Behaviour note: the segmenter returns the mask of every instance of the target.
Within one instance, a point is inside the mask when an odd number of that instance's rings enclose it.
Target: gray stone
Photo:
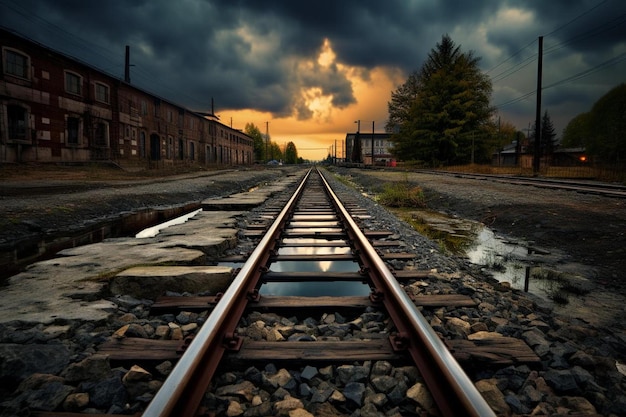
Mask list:
[[[313,379],[314,377],[318,375],[318,371],[317,368],[310,366],[306,366],[303,370],[300,375],[303,380],[309,381]]]
[[[361,407],[363,404],[363,398],[365,391],[365,387],[364,383],[354,382],[347,383],[342,391],[342,393],[346,398],[349,401],[355,404],[356,406]]]
[[[15,403],[27,404],[30,409],[45,411],[52,411],[60,407],[63,403],[67,396],[73,392],[74,388],[57,381],[45,384],[38,389],[26,391],[21,394],[15,399]]]
[[[96,382],[84,382],[79,387],[80,390],[88,393],[90,397],[90,403],[96,408],[109,410],[112,405],[118,405],[122,407],[127,403],[127,392],[121,380],[121,377],[116,375],[107,379]]]
[[[347,365],[343,365],[336,368],[337,376],[341,384],[346,384],[349,382],[362,382],[366,381],[369,375],[369,369],[364,366]]]
[[[387,395],[391,402],[396,405],[403,403],[408,388],[406,383],[403,381],[399,381],[392,391],[389,393]]]
[[[4,386],[16,386],[22,380],[35,373],[59,374],[69,363],[70,357],[70,353],[64,345],[58,344],[29,344],[25,345],[13,344],[0,344],[0,380]]]
[[[522,387],[528,377],[530,373],[530,369],[526,366],[520,366],[518,367],[511,366],[498,370],[495,374],[496,378],[504,380],[506,383],[506,389],[517,391]]]
[[[396,386],[397,382],[393,377],[386,375],[381,375],[383,376],[378,376],[371,379],[371,385],[375,388],[377,392],[383,393],[387,393],[392,391],[395,386]]]
[[[558,393],[572,394],[576,394],[580,393],[580,389],[576,381],[575,377],[570,370],[557,370],[551,369],[544,373],[543,377],[550,387],[551,387]]]
[[[108,356],[102,355],[93,355],[84,359],[80,362],[71,364],[67,367],[61,375],[64,377],[67,382],[73,383],[83,381],[95,381],[107,378],[111,372],[111,368],[109,363]]]
[[[334,389],[330,388],[329,388],[322,390],[319,389],[314,387],[312,390],[311,402],[314,403],[322,403],[326,402],[333,393]]]
[[[511,394],[513,393],[509,393],[505,396],[505,400],[508,405],[513,413],[518,414],[528,414],[531,410],[523,404],[520,400],[518,396]]]
[[[372,377],[377,376],[387,375],[391,375],[392,371],[393,371],[393,367],[389,362],[385,361],[376,361],[373,365],[372,367],[371,374]]]

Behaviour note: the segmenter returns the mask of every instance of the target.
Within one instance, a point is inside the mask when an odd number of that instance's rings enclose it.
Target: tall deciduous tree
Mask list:
[[[410,75],[406,82],[394,92],[388,105],[389,117],[386,127],[388,131],[393,132],[394,152],[397,157],[406,160],[417,160],[434,165],[445,163],[468,163],[476,149],[486,149],[483,143],[489,126],[493,129],[491,118],[493,111],[489,104],[492,90],[491,80],[478,69],[479,58],[475,57],[472,52],[463,53],[446,34],[442,39],[430,53],[421,70]],[[478,159],[488,159],[490,155],[481,155]]]
[[[599,99],[593,106],[590,112],[581,114],[575,117],[566,127],[563,134],[563,143],[567,146],[585,146],[588,153],[596,157],[603,162],[616,163],[624,163],[626,159],[626,117],[626,84],[621,84],[611,90]]]
[[[591,112],[583,113],[576,116],[568,123],[563,132],[562,143],[564,147],[587,147],[589,144],[589,140],[593,135],[593,131],[591,125]]]
[[[285,163],[290,164],[294,164],[298,163],[298,154],[296,146],[293,142],[291,142],[291,141],[287,143],[285,150]]]
[[[265,145],[263,135],[258,127],[252,123],[247,123],[244,129],[244,133],[253,138],[254,152],[254,157],[256,161],[263,161],[265,158]]]

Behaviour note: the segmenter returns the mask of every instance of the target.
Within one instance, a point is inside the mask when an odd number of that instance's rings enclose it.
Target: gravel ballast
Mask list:
[[[473,339],[487,333],[519,338],[525,341],[542,360],[538,367],[523,365],[494,369],[479,366],[467,368],[471,377],[498,415],[626,415],[626,380],[616,366],[626,351],[625,329],[594,326],[579,317],[562,317],[547,304],[497,282],[485,271],[464,259],[442,253],[439,245],[418,233],[377,204],[341,182],[331,179],[335,187],[359,200],[373,217],[363,223],[367,228],[391,230],[405,245],[401,251],[416,254],[415,261],[394,263],[393,267],[429,271],[428,278],[406,283],[405,289],[415,295],[464,293],[475,300],[478,307],[420,309],[433,328],[445,339]],[[206,320],[207,314],[186,312],[156,316],[148,314],[152,300],[120,295],[109,299],[115,306],[114,319],[106,321],[74,321],[46,324],[15,322],[0,325],[0,379],[3,390],[2,415],[26,415],[26,409],[132,414],[143,409],[172,367],[172,363],[164,362],[149,370],[140,367],[112,368],[107,358],[97,353],[98,346],[111,336],[157,339],[180,339],[193,332]],[[422,381],[413,367],[396,367],[382,360],[325,367],[307,366],[296,369],[285,369],[274,364],[220,374],[207,401],[221,415],[340,415],[365,416],[418,415],[431,407],[428,396],[422,394]],[[128,185],[113,192],[109,187],[89,190],[89,197],[80,192],[57,196],[29,197],[5,206],[24,221],[30,212],[34,221],[48,223],[50,232],[77,215],[82,221],[114,214],[116,206],[129,210],[167,200],[167,204],[181,204],[215,195],[204,177],[143,185],[145,194]],[[364,311],[357,317],[333,316],[297,318],[268,315],[248,316],[240,324],[240,331],[249,337],[280,342],[280,338],[297,338],[314,340],[383,337],[391,330],[385,316],[375,311]],[[286,174],[280,170],[260,173],[255,182],[245,170],[223,176],[230,185],[221,187],[218,193],[227,194]],[[60,204],[73,204],[77,210],[48,221],[36,207],[53,206],[55,201]],[[227,254],[243,254],[249,251],[252,242],[244,240]],[[253,221],[259,210],[253,210],[238,220],[242,225]],[[92,204],[94,195],[99,195],[105,209],[96,215],[97,206]],[[465,193],[479,195],[480,191],[466,185]],[[468,203],[477,211],[479,200],[468,199]],[[493,196],[503,205],[506,195]],[[459,192],[454,195],[461,201],[465,194]],[[13,231],[2,235],[8,240]]]

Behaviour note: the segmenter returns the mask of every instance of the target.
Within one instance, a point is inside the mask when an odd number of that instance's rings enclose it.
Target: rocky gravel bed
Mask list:
[[[336,187],[359,201],[374,218],[363,221],[367,228],[393,230],[392,239],[401,239],[405,245],[400,251],[416,253],[416,261],[393,262],[393,268],[430,271],[428,278],[405,283],[407,292],[417,295],[440,294],[465,294],[473,299],[478,307],[419,308],[435,330],[445,339],[474,339],[486,334],[522,338],[542,360],[536,367],[524,365],[495,368],[478,364],[467,367],[467,372],[498,415],[626,415],[626,377],[617,370],[616,362],[624,360],[626,339],[603,328],[594,327],[580,320],[563,318],[537,300],[497,282],[465,260],[442,254],[437,244],[418,234],[381,207],[338,181],[332,180]],[[114,367],[107,358],[98,353],[98,346],[110,338],[134,337],[181,340],[203,324],[209,312],[150,315],[152,301],[120,296],[110,298],[117,306],[112,319],[104,322],[60,322],[49,325],[15,322],[0,325],[0,416],[27,416],[31,410],[77,411],[83,413],[107,413],[132,414],[144,409],[174,365],[167,361],[152,367],[143,366]],[[205,397],[205,404],[222,416],[390,416],[427,415],[433,404],[416,369],[410,366],[395,366],[383,360],[325,366],[305,365],[296,369],[287,369],[272,363],[243,370],[225,370],[214,380],[212,392]],[[317,317],[298,318],[256,313],[246,316],[241,322],[239,331],[247,337],[280,343],[283,339],[306,341],[385,338],[393,328],[385,314],[372,308],[351,317],[334,312]],[[254,242],[243,239],[238,247],[227,254],[246,254]],[[258,209],[239,219],[242,225],[255,222]]]

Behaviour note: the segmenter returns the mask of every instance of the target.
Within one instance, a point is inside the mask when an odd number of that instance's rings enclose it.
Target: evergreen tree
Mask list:
[[[473,150],[487,148],[476,141],[485,138],[485,129],[492,124],[490,120],[493,110],[489,105],[492,88],[490,79],[478,69],[479,58],[475,57],[472,52],[463,53],[447,34],[442,39],[430,53],[427,60],[419,72],[411,74],[405,83],[392,93],[392,100],[388,103],[389,117],[386,127],[388,131],[393,131],[394,153],[401,160],[418,160],[434,165],[445,163],[466,163],[470,161]]]
[[[541,121],[541,133],[540,143],[541,155],[551,155],[554,151],[556,147],[556,133],[553,124],[549,115],[547,111],[545,111]],[[536,137],[536,123],[534,123],[532,129],[529,139],[529,146],[531,151],[534,150],[535,143]]]

